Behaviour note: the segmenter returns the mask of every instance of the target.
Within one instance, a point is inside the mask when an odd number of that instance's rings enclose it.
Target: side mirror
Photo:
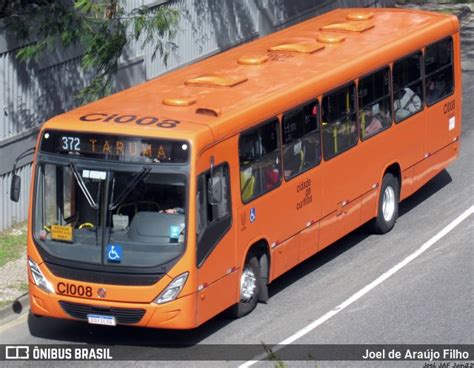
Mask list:
[[[221,203],[222,201],[222,194],[223,190],[222,183],[222,178],[219,176],[214,175],[209,178],[208,185],[208,203],[211,205],[217,205]]]
[[[15,202],[18,202],[20,197],[21,185],[21,177],[15,174],[12,177],[10,192],[10,199]]]

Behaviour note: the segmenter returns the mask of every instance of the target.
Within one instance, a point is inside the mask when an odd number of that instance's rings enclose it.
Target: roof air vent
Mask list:
[[[330,44],[335,44],[343,42],[345,40],[345,36],[340,34],[334,34],[324,33],[320,33],[317,37],[317,41],[321,43]]]
[[[263,64],[268,61],[269,58],[268,55],[245,55],[247,56],[243,56],[238,59],[238,63],[242,65],[259,65]]]
[[[307,42],[309,43],[286,43],[271,47],[268,51],[277,51],[290,52],[305,53],[310,54],[315,52],[324,48],[324,45],[319,44],[315,43],[311,43]]]
[[[346,19],[352,21],[362,21],[372,19],[374,14],[371,12],[351,12],[353,13],[349,13],[346,15]]]
[[[192,105],[196,103],[196,98],[192,96],[183,96],[181,97],[167,97],[163,98],[162,103],[164,105],[170,106],[185,107]]]
[[[248,80],[248,78],[240,76],[224,75],[219,75],[212,74],[208,75],[203,75],[198,77],[192,78],[184,82],[186,85],[202,87],[233,87],[244,82]]]
[[[346,21],[348,22],[335,23],[321,27],[321,30],[337,31],[358,32],[363,32],[374,27],[374,26],[373,22],[369,21]]]
[[[200,107],[196,109],[195,113],[197,114],[214,117],[218,117],[220,116],[222,112],[221,109],[216,108],[207,106],[208,107]]]

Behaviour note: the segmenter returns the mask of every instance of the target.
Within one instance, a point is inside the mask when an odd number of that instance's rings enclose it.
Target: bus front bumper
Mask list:
[[[66,296],[53,293],[46,293],[30,282],[29,287],[31,312],[35,315],[44,316],[63,319],[88,321],[88,315],[96,315],[113,316],[118,325],[128,325],[142,327],[173,329],[188,329],[196,327],[196,294],[190,294],[164,304],[148,303],[125,303]]]

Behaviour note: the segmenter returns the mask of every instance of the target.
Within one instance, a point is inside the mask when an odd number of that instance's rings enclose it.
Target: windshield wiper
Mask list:
[[[151,169],[152,168],[146,167],[125,187],[125,188],[114,202],[109,205],[109,210],[111,211],[115,210],[128,195],[138,184],[141,180],[145,178],[146,174],[147,176]]]
[[[77,183],[89,204],[92,208],[98,210],[99,207],[92,197],[92,196],[89,191],[81,176],[77,170],[75,163],[71,161],[69,164],[69,166],[75,178]]]

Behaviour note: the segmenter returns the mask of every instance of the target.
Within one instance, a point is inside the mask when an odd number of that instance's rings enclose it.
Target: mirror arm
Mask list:
[[[15,174],[18,162],[24,158],[35,153],[35,147],[32,147],[23,152],[18,155],[14,162],[13,168],[12,170],[13,174]]]

